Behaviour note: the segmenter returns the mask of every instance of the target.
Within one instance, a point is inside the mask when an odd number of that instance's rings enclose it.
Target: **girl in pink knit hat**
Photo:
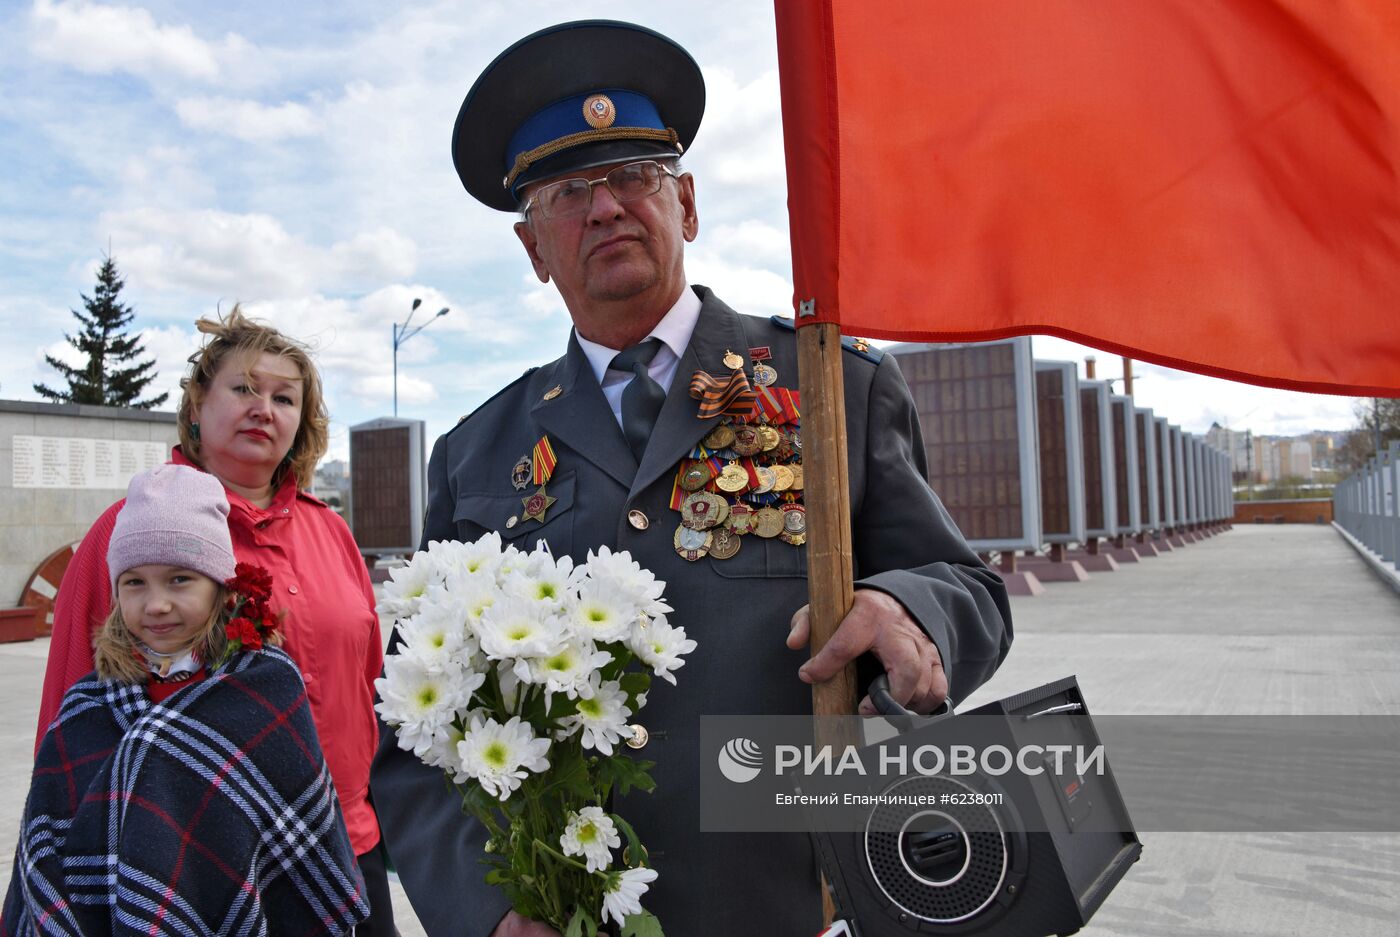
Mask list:
[[[95,672],[70,687],[38,751],[0,934],[138,932],[152,935],[202,933],[347,934],[368,914],[363,884],[312,720],[302,675],[280,647],[269,577],[261,568],[235,563],[227,521],[230,506],[218,479],[190,467],[170,463],[133,478],[107,548],[115,602],[94,643]]]

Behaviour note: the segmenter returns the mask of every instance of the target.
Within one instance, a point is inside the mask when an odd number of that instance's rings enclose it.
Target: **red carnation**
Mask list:
[[[256,635],[256,628],[251,621],[243,617],[235,617],[229,621],[226,627],[226,635],[230,641],[246,641],[245,635],[251,632]]]
[[[272,584],[272,578],[265,568],[247,563],[238,563],[235,567],[235,575],[227,584],[229,588],[250,598],[266,599],[270,596]]]
[[[234,620],[239,623],[240,631],[240,639],[244,648],[254,650],[262,648],[263,644],[262,636],[257,626],[251,621],[245,618],[239,618]]]

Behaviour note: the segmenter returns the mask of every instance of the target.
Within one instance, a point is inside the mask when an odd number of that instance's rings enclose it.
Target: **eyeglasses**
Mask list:
[[[663,174],[675,178],[680,177],[668,168],[654,161],[646,160],[618,166],[599,179],[572,178],[555,181],[539,188],[524,206],[523,212],[528,215],[533,208],[538,208],[542,217],[549,219],[567,218],[584,214],[591,206],[593,186],[604,184],[617,202],[625,202],[645,198],[659,191]]]

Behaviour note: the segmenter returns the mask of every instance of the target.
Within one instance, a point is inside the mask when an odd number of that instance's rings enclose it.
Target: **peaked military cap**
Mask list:
[[[454,129],[452,147],[453,163],[468,193],[490,207],[509,212],[517,209],[519,189],[531,181],[626,160],[677,156],[687,148],[697,133],[704,109],[705,89],[699,66],[683,48],[660,33],[632,24],[601,19],[560,24],[529,35],[503,52],[483,71],[463,101]]]

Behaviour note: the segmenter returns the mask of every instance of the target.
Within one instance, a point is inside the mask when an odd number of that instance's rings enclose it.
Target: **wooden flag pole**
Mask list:
[[[849,497],[849,471],[839,323],[816,323],[798,328],[797,336],[805,485],[803,493],[806,511],[811,653],[821,651],[853,604],[853,565]],[[813,712],[817,717],[855,714],[856,669],[853,661],[831,680],[813,686]]]
[[[806,508],[810,630],[810,651],[814,655],[823,648],[853,604],[853,556],[849,502],[850,490],[840,332],[838,323],[815,323],[797,328],[797,338],[805,483],[803,500]],[[856,667],[852,661],[830,680],[813,685],[813,713],[816,718],[816,744],[846,745],[857,741],[844,736],[826,716],[850,716],[856,712]],[[823,923],[829,926],[836,912],[825,880],[822,887]],[[814,303],[809,300],[799,305],[799,317],[814,315]]]

